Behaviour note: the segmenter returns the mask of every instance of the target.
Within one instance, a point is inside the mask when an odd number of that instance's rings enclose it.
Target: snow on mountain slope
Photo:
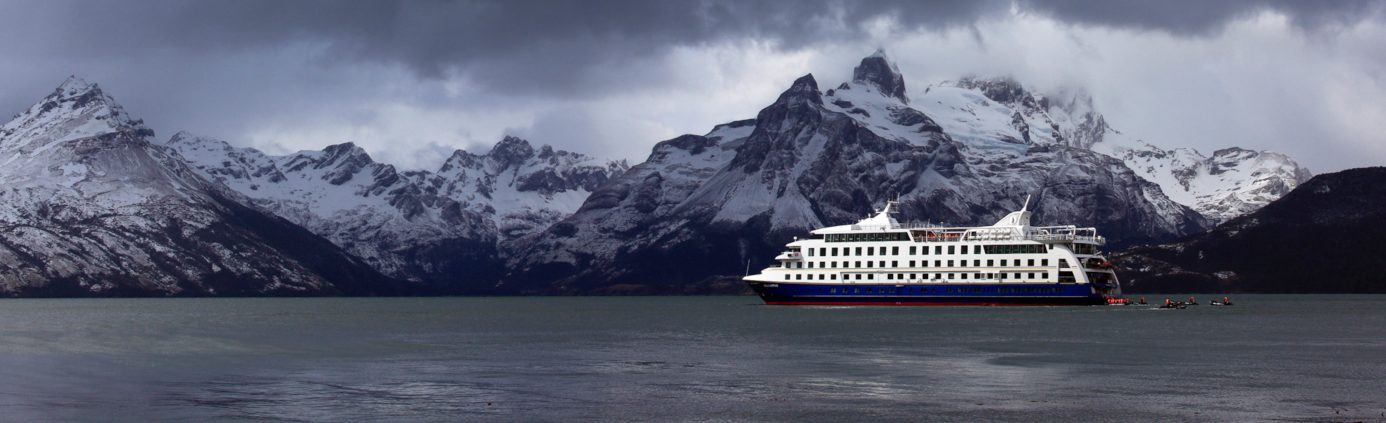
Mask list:
[[[479,156],[458,149],[431,178],[424,179],[430,188],[477,211],[491,216],[503,237],[509,239],[543,229],[554,222],[575,212],[592,191],[628,167],[624,161],[603,161],[585,155],[554,149],[546,144],[537,151],[525,140],[507,135],[486,154]]]
[[[251,148],[234,148],[227,142],[179,132],[164,144],[178,151],[194,169],[250,198],[253,202],[330,240],[388,275],[416,280],[423,279],[417,276],[446,263],[415,264],[419,248],[449,240],[470,240],[484,246],[495,243],[494,235],[482,216],[467,212],[454,201],[425,193],[417,184],[395,171],[392,166],[376,163],[361,149],[350,143],[330,146],[321,151],[305,151],[283,156],[269,156]],[[477,253],[482,261],[494,259],[494,252],[485,246]]]
[[[984,145],[993,140],[1002,140],[1014,143],[1055,144],[1087,149],[1119,159],[1143,178],[1159,185],[1166,195],[1182,204],[1189,206],[1216,222],[1249,212],[1279,197],[1310,177],[1310,173],[1282,154],[1233,148],[1218,150],[1211,157],[1190,148],[1163,149],[1112,128],[1094,108],[1090,97],[1081,91],[1072,91],[1046,96],[1027,91],[1019,82],[1009,78],[978,79],[966,78],[929,87],[916,105],[938,121],[954,139],[973,145]]]
[[[718,284],[717,275],[740,274],[748,260],[762,265],[791,238],[817,227],[854,221],[889,199],[901,199],[904,218],[967,224],[989,223],[1018,206],[1026,194],[1035,194],[1036,222],[1094,224],[1119,243],[1167,239],[1203,229],[1207,224],[1197,213],[1165,197],[1157,186],[1138,177],[1119,160],[1068,145],[1026,143],[1003,137],[977,137],[971,142],[954,141],[932,117],[906,104],[903,80],[882,52],[862,59],[850,81],[822,93],[811,74],[799,79],[755,119],[720,126],[705,136],[684,136],[658,144],[648,159],[594,194],[577,213],[541,233],[521,238],[511,247],[510,272],[505,282],[524,292],[691,292],[738,288],[740,283]],[[739,138],[728,142],[717,135],[733,133]]]
[[[1256,151],[1233,147],[1215,151],[1209,157],[1195,150],[1184,148],[1168,150],[1142,143],[1130,143],[1134,148],[1114,143],[1110,145],[1096,145],[1096,150],[1121,159],[1145,178],[1157,182],[1178,201],[1192,206],[1215,221],[1220,222],[1251,212],[1279,198],[1312,177],[1311,173],[1283,154],[1266,151]]]
[[[394,292],[394,283],[318,236],[242,203],[244,199],[222,186],[197,176],[176,153],[147,141],[154,133],[130,116],[97,86],[74,77],[15,119],[0,128],[0,295],[28,295],[98,296],[125,295],[287,295]]]
[[[527,141],[507,136],[487,154],[479,156],[459,150],[436,172],[415,171],[400,172],[390,165],[373,161],[365,151],[350,143],[330,146],[321,151],[303,151],[283,156],[271,156],[254,149],[233,147],[227,142],[180,132],[165,143],[178,151],[203,175],[220,181],[260,205],[333,241],[388,275],[446,286],[450,289],[476,289],[498,271],[497,247],[504,240],[541,229],[575,211],[589,192],[626,168],[623,162],[600,163],[593,158],[544,146],[536,152]]]

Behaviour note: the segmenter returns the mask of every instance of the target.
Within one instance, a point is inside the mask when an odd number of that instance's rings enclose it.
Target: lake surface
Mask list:
[[[874,420],[991,421],[1386,421],[1386,296],[1240,296],[1233,307],[1195,306],[1181,311],[1142,307],[856,308],[764,306],[755,297],[152,299],[0,300],[0,421],[256,420],[261,421],[626,421],[851,421]]]

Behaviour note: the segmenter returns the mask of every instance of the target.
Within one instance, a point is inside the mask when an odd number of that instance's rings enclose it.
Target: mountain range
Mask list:
[[[406,293],[397,283],[325,239],[255,206],[235,192],[198,176],[174,150],[149,142],[154,133],[127,113],[97,86],[72,77],[48,96],[0,128],[0,258],[0,295],[20,296],[261,295],[388,295]]]
[[[332,145],[320,151],[303,151],[283,156],[271,156],[254,149],[232,147],[228,142],[179,132],[164,144],[179,153],[200,176],[219,182],[250,199],[255,204],[325,237],[389,276],[449,292],[467,292],[482,288],[502,275],[497,247],[503,242],[537,231],[574,212],[589,193],[629,167],[622,161],[605,161],[544,146],[536,150],[525,140],[507,136],[483,156],[458,150],[436,171],[398,171],[391,165],[376,162],[362,149],[350,143]]]
[[[1309,178],[1309,173],[1282,154],[1231,148],[1205,155],[1193,149],[1164,149],[1113,129],[1081,90],[1046,95],[1028,90],[1011,78],[967,78],[931,85],[912,97],[901,73],[882,51],[859,61],[850,80],[824,90],[811,74],[800,78],[753,118],[716,125],[705,135],[685,135],[656,144],[646,160],[633,166],[506,137],[483,155],[458,150],[435,171],[403,171],[376,161],[352,143],[276,156],[183,131],[162,142],[97,87],[74,78],[0,129],[0,193],[6,200],[0,211],[0,294],[17,295],[285,295],[428,293],[562,294],[739,292],[743,286],[732,276],[768,262],[786,242],[814,228],[854,221],[889,199],[901,201],[902,219],[965,225],[990,223],[1031,195],[1036,223],[1099,226],[1116,248],[1164,242],[1195,234],[1265,205]]]

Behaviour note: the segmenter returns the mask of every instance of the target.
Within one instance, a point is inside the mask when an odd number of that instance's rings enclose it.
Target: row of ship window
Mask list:
[[[1012,293],[1044,293],[1057,294],[1063,292],[1060,287],[1047,286],[1033,287],[997,287],[977,286],[973,287],[965,286],[940,287],[935,286],[916,286],[912,287],[859,287],[829,288],[829,294],[913,294],[936,293],[983,293],[990,292],[1011,294]]]
[[[896,260],[889,261],[889,267],[884,259],[879,261],[853,261],[795,262],[786,262],[784,268],[815,268],[815,264],[819,268],[874,268],[899,267],[900,261]],[[1036,259],[1023,260],[1019,259],[999,259],[999,267],[1016,266],[1027,266],[1032,267],[1036,266]],[[955,267],[955,260],[933,260],[933,267]],[[906,262],[909,267],[931,267],[928,260],[919,261],[910,260]],[[988,258],[985,262],[985,267],[995,267],[997,260]],[[982,267],[983,260],[976,259],[972,261],[972,267]],[[1049,266],[1049,259],[1039,259],[1039,266],[1044,267]],[[1067,264],[1066,259],[1058,259],[1059,267],[1066,268]],[[957,266],[968,266],[968,260],[957,260]]]
[[[1016,245],[963,245],[933,246],[933,255],[947,254],[977,254],[1042,254],[1049,250],[1045,244],[1018,244]],[[855,256],[892,255],[900,255],[901,246],[883,247],[810,247],[805,250],[806,257],[817,257],[838,256]],[[908,246],[907,250],[909,255],[921,254],[926,255],[930,254],[930,246]]]
[[[969,275],[973,275],[972,280],[1001,280],[1018,279],[1035,280],[1038,274],[1038,279],[1046,280],[1050,277],[1048,272],[1030,272],[1026,273],[949,273],[945,274],[941,273],[884,273],[884,280],[893,281],[938,280],[969,280]],[[838,280],[838,274],[816,274],[816,280],[813,274],[785,274],[785,281],[795,280],[802,281],[807,275],[807,280],[834,281]],[[842,275],[842,280],[859,280],[874,281],[877,274],[871,273],[850,273]],[[1009,279],[1007,275],[1012,275]]]

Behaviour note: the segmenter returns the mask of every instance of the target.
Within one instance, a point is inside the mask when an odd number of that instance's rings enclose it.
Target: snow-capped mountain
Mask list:
[[[154,133],[133,117],[97,86],[73,77],[19,116],[0,127],[0,295],[301,295],[343,293],[366,294],[394,292],[395,283],[318,236],[241,202],[245,199],[216,183],[200,178],[175,152],[149,142]]]
[[[1087,149],[1120,159],[1141,177],[1159,185],[1164,193],[1175,201],[1193,208],[1217,223],[1254,210],[1281,196],[1312,176],[1309,172],[1283,154],[1234,148],[1217,150],[1210,156],[1190,148],[1164,149],[1112,128],[1103,116],[1094,109],[1091,97],[1079,90],[1047,95],[1038,94],[1025,89],[1019,82],[1009,78],[965,78],[930,86],[915,105],[938,121],[945,131],[958,140],[967,143],[1001,139],[1019,143],[1058,144]]]
[[[235,148],[227,142],[181,132],[168,139],[166,145],[180,152],[199,173],[221,182],[262,206],[327,238],[391,276],[442,285],[452,289],[478,289],[489,284],[499,273],[497,243],[541,229],[575,211],[589,192],[626,168],[624,162],[605,162],[583,155],[541,146],[537,151],[525,140],[508,136],[486,154],[478,155],[459,150],[436,171],[397,171],[393,166],[372,160],[364,150],[350,143],[332,145],[320,151],[304,151],[282,156],[271,156],[251,148]]]
[[[594,193],[577,213],[541,233],[521,239],[512,246],[510,281],[538,291],[581,292],[625,287],[639,292],[680,292],[717,275],[739,274],[745,265],[764,265],[791,237],[815,228],[855,221],[890,198],[902,201],[902,219],[968,224],[991,223],[1033,193],[1036,222],[1094,224],[1119,244],[1168,239],[1204,229],[1208,222],[1196,212],[1167,198],[1156,185],[1139,177],[1118,159],[1061,143],[1035,143],[1016,138],[976,136],[957,141],[933,117],[905,103],[904,80],[882,52],[863,58],[851,80],[823,93],[811,74],[801,78],[753,120],[723,124],[704,136],[684,136],[658,144],[649,159]]]

